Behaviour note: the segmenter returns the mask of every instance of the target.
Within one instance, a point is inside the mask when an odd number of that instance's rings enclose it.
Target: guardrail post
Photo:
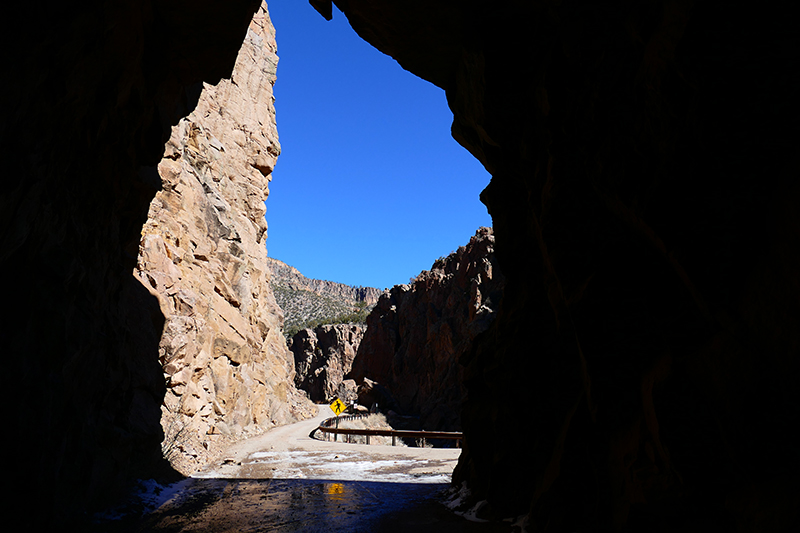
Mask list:
[[[393,433],[392,436],[392,446],[395,446],[396,437]]]

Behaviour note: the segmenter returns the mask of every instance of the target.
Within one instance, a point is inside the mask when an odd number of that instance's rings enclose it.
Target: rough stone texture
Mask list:
[[[357,302],[365,302],[370,305],[374,304],[383,292],[380,288],[368,287],[356,287],[326,280],[319,280],[305,277],[299,270],[275,258],[268,258],[267,265],[273,275],[274,283],[285,285],[295,290],[308,290],[321,295],[332,296],[342,300]]]
[[[366,328],[363,324],[338,324],[319,326],[312,329],[308,328],[300,331],[291,338],[288,345],[293,354],[296,374],[295,381],[297,388],[306,392],[312,401],[317,403],[333,401],[337,396],[344,401],[355,399],[355,383],[344,383],[344,378],[350,370]]]
[[[496,2],[345,0],[338,2],[359,34],[409,70],[445,89],[454,117],[453,134],[494,176],[482,197],[493,217],[498,261],[508,281],[501,311],[465,362],[469,400],[464,411],[465,450],[456,476],[502,515],[530,511],[529,530],[789,530],[797,508],[798,452],[793,434],[798,421],[798,347],[800,343],[800,235],[798,172],[797,36],[791,3],[740,4],[720,1]],[[133,276],[143,223],[160,181],[155,171],[173,126],[193,109],[202,86],[229,75],[258,1],[119,0],[75,4],[46,0],[8,5],[2,16],[6,110],[0,129],[5,177],[0,195],[0,271],[10,312],[1,329],[10,411],[14,489],[7,501],[26,530],[44,524],[70,530],[70,521],[133,476],[151,475],[161,456],[160,408],[165,390],[157,352],[164,319],[157,302]],[[522,438],[518,432],[520,404],[527,405],[537,439]]]
[[[336,0],[356,32],[407,69],[445,89],[453,117],[452,135],[484,164],[493,177],[482,198],[493,218],[498,262],[507,278],[504,300],[495,322],[464,359],[468,398],[462,417],[466,445],[455,476],[500,516],[528,513],[528,531],[721,529],[747,531],[780,531],[797,526],[799,455],[792,429],[800,420],[800,360],[800,234],[798,169],[797,35],[787,3],[755,5],[709,1],[589,2],[392,2],[385,0]],[[523,408],[534,439],[520,431]]]
[[[353,286],[330,281],[307,278],[295,268],[273,258],[268,258],[267,265],[270,275],[270,284],[276,300],[285,314],[284,331],[287,340],[302,329],[313,328],[319,325],[341,323],[362,322],[383,291],[373,287]]]
[[[6,107],[0,126],[0,142],[5,158],[0,206],[0,278],[8,282],[3,301],[14,311],[2,321],[2,346],[13,404],[6,423],[15,436],[9,455],[16,487],[5,503],[14,510],[22,529],[73,529],[71,522],[94,504],[113,495],[131,477],[152,476],[161,462],[160,407],[166,390],[158,358],[158,342],[165,321],[157,302],[132,275],[149,204],[161,185],[156,169],[172,126],[193,109],[203,82],[213,83],[230,74],[250,20],[260,3],[255,0],[234,0],[223,4],[203,0],[158,2],[127,0],[73,4],[46,0],[5,6],[2,21],[4,69],[10,80],[1,90]]]
[[[480,228],[467,244],[448,256],[435,262],[430,271],[424,271],[417,276],[413,284],[397,285],[383,295],[367,319],[367,329],[349,376],[360,383],[367,377],[386,387],[396,402],[395,408],[404,414],[419,416],[422,429],[454,432],[461,429],[460,413],[466,392],[463,383],[463,369],[458,361],[469,348],[475,336],[486,330],[494,317],[502,296],[504,279],[496,265],[492,228]]]
[[[158,169],[164,188],[154,197],[142,234],[136,275],[158,299],[166,321],[158,352],[168,387],[163,406],[162,425],[166,432],[164,446],[174,467],[187,475],[203,466],[232,440],[255,434],[309,415],[309,402],[293,388],[294,364],[282,334],[283,315],[271,292],[267,268],[265,205],[268,181],[280,150],[276,128],[273,91],[277,62],[275,34],[264,4],[252,19],[231,76],[214,86],[205,84],[195,110],[175,126]]]

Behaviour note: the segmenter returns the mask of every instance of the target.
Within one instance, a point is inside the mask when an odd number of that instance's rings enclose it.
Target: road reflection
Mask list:
[[[126,519],[94,524],[95,530],[111,533],[152,532],[156,533],[305,532],[391,533],[397,531],[429,532],[510,531],[509,527],[499,528],[495,525],[471,523],[448,512],[439,501],[448,484],[393,483],[359,481],[288,479],[188,479],[174,496],[154,511],[136,520]]]

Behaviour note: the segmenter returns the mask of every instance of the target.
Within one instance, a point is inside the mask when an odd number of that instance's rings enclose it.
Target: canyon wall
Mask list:
[[[297,388],[306,392],[311,400],[317,403],[329,403],[337,397],[348,403],[355,397],[355,382],[345,383],[345,376],[349,373],[366,329],[363,324],[336,324],[303,329],[293,336],[288,343],[289,348],[293,354],[296,374],[295,381]]]
[[[273,258],[267,258],[267,267],[270,273],[270,286],[277,302],[284,314],[284,334],[288,340],[301,330],[327,324],[348,323],[363,323],[367,313],[374,305],[382,291],[374,287],[352,286],[330,281],[307,278],[295,268]]]
[[[338,299],[356,302],[365,302],[370,305],[374,304],[382,293],[381,289],[370,287],[356,287],[332,281],[308,278],[295,268],[275,258],[268,258],[267,263],[272,274],[277,282],[294,290],[307,290],[325,296],[331,296]]]
[[[271,292],[267,264],[265,206],[269,182],[280,148],[276,129],[273,91],[277,64],[275,32],[263,3],[249,26],[230,78],[213,85],[205,84],[194,111],[175,125],[158,168],[163,188],[153,200],[142,233],[136,275],[158,300],[166,321],[158,352],[167,385],[162,410],[162,425],[166,434],[162,446],[172,465],[187,475],[205,464],[233,441],[309,415],[311,405],[294,387],[294,361],[285,344],[282,329],[283,315]]]
[[[157,169],[173,126],[194,109],[204,82],[213,84],[229,76],[259,1],[239,0],[228,2],[123,0],[74,4],[51,1],[7,5],[2,22],[7,80],[2,91],[7,107],[0,129],[0,144],[6,159],[0,203],[0,276],[9,283],[3,301],[14,310],[2,323],[2,343],[9,379],[9,393],[16,405],[9,416],[11,473],[16,485],[7,503],[23,529],[75,529],[73,521],[82,519],[87,511],[116,495],[132,479],[170,471],[162,456],[161,407],[166,390],[158,353],[165,318],[157,301],[134,276],[142,230],[151,202],[162,185]]]
[[[467,244],[448,256],[437,260],[429,271],[422,271],[411,284],[398,285],[382,295],[367,319],[367,329],[348,377],[361,384],[365,377],[377,382],[389,390],[401,414],[419,416],[421,428],[426,430],[457,431],[461,429],[460,415],[466,392],[463,381],[463,369],[458,360],[468,352],[475,337],[487,329],[495,316],[503,294],[504,279],[494,256],[494,236],[491,228],[480,228]]]
[[[493,218],[497,260],[506,278],[505,296],[496,318],[463,359],[468,399],[461,414],[466,446],[455,475],[498,517],[526,513],[529,531],[622,530],[788,531],[796,518],[798,453],[791,435],[798,422],[798,348],[800,344],[800,246],[796,30],[789,3],[734,4],[719,1],[497,2],[338,0],[357,33],[408,70],[444,89],[454,117],[452,133],[493,175],[482,197]],[[203,86],[229,77],[258,0],[70,3],[49,1],[8,5],[2,19],[6,110],[0,129],[5,177],[0,195],[0,276],[6,283],[2,337],[9,391],[13,490],[9,502],[25,529],[54,524],[62,530],[133,478],[153,475],[163,468],[161,408],[166,390],[158,351],[165,318],[158,301],[134,276],[143,226],[161,182],[157,169],[173,127],[194,109]],[[536,438],[519,433],[521,404]],[[331,2],[312,0],[329,17]]]
[[[586,2],[392,2],[385,0],[335,0],[357,33],[406,69],[444,89],[454,117],[451,134],[493,174],[481,197],[493,218],[497,260],[508,282],[497,318],[463,359],[467,400],[461,415],[466,444],[453,480],[468,485],[488,516],[527,515],[528,531],[622,530],[633,531],[712,529],[748,531],[790,531],[800,504],[796,482],[800,467],[791,429],[800,421],[800,360],[800,187],[798,180],[797,37],[787,3],[751,5],[713,1]],[[331,1],[311,0],[321,14],[331,17]]]

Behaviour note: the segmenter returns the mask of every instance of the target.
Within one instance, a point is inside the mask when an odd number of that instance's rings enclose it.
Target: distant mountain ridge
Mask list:
[[[277,303],[284,312],[284,335],[290,337],[299,330],[324,324],[343,323],[362,323],[383,292],[380,288],[353,286],[330,281],[307,278],[297,269],[279,260],[267,257],[267,267],[271,273],[271,284]]]

